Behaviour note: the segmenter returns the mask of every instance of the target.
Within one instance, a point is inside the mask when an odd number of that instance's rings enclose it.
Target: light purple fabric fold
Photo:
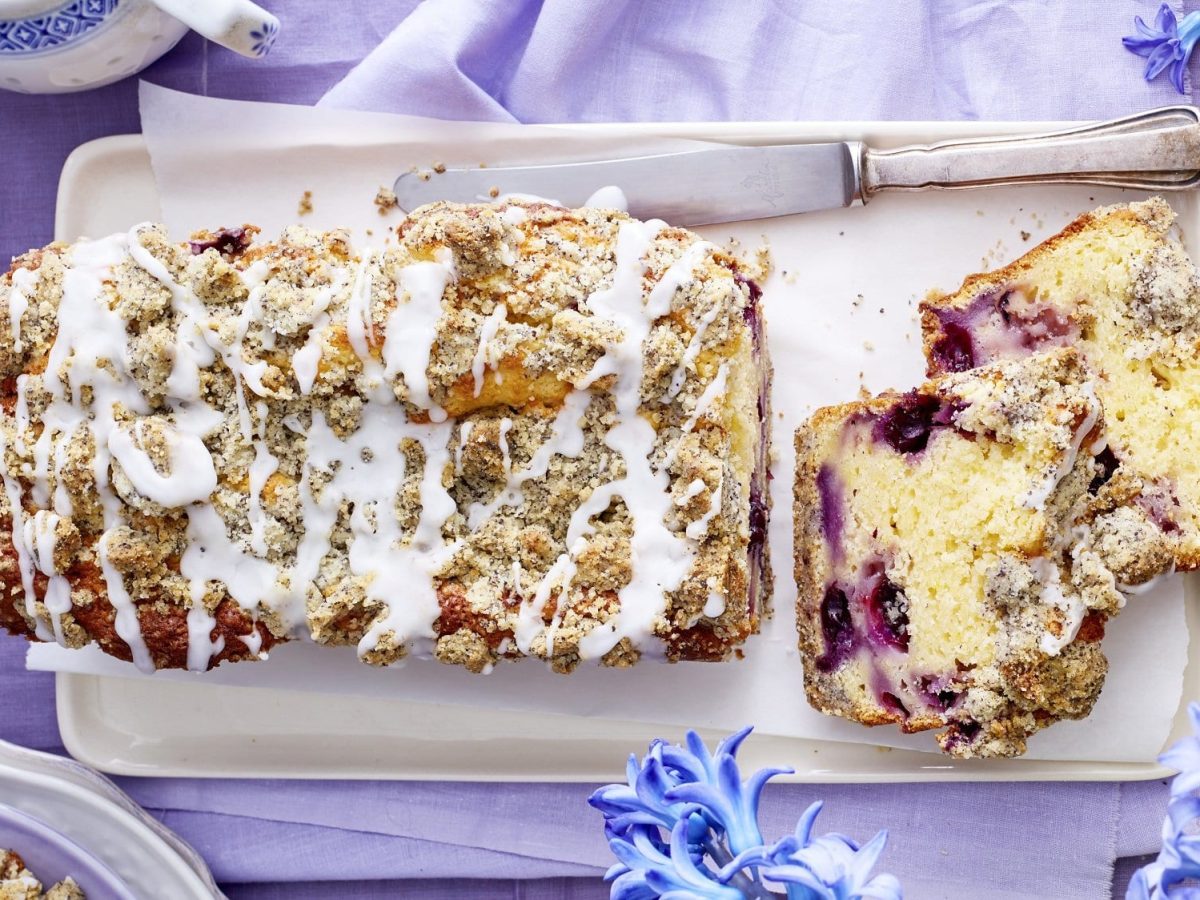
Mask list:
[[[1001,0],[855,0],[800,3],[778,0],[733,3],[644,0],[494,2],[490,0],[426,0],[320,102],[334,106],[462,119],[534,122],[679,120],[1060,119],[1109,117],[1179,100],[1165,79],[1148,86],[1139,77],[1144,61],[1123,51],[1118,38],[1132,31],[1133,14],[1151,18],[1158,3],[1044,3]]]
[[[391,4],[356,0],[263,0],[283,21],[280,42],[265,62],[247,61],[191,36],[144,75],[159,84],[212,96],[322,104],[470,120],[562,121],[752,119],[1077,119],[1105,117],[1181,100],[1163,80],[1149,86],[1140,79],[1143,62],[1119,46],[1135,15],[1154,16],[1154,2],[1048,4],[1022,0],[844,0],[720,3],[713,0],[403,0]],[[610,862],[596,815],[584,802],[592,786],[210,781],[125,778],[122,785],[203,852],[234,898],[418,895],[424,897],[598,897],[607,894],[596,878]],[[911,897],[1107,897],[1113,858],[1155,852],[1166,795],[1162,783],[1063,784],[779,786],[765,794],[764,830],[783,834],[812,798],[827,799],[819,826],[866,838],[883,826],[892,833],[883,867],[905,879]],[[56,176],[68,151],[86,139],[137,130],[135,83],[131,80],[88,94],[33,98],[0,92],[8,193],[0,203],[0,253],[9,255],[51,240]],[[23,672],[23,642],[0,637],[0,738],[40,748],[60,748],[50,676]],[[396,882],[453,876],[498,879],[587,876],[585,880],[511,883]]]

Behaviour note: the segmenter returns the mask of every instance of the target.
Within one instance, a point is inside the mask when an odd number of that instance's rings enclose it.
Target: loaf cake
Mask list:
[[[1104,474],[1105,417],[1096,395],[1096,382],[1072,349],[1061,349],[935,379],[905,394],[892,393],[819,411],[796,433],[795,534],[798,627],[807,694],[815,709],[871,725],[894,723],[907,732],[944,728],[937,741],[953,757],[1012,756],[1025,752],[1027,736],[1059,719],[1086,717],[1100,692],[1107,666],[1099,644],[1107,621],[1124,603],[1119,587],[1145,583],[1170,566],[1170,548],[1160,529],[1136,506],[1112,506],[1095,494]]]
[[[0,622],[16,633],[73,647],[92,643],[141,667],[206,669],[222,661],[261,658],[278,642],[297,638],[354,647],[368,664],[390,664],[412,653],[486,672],[499,659],[533,655],[566,672],[587,658],[622,667],[648,657],[721,661],[756,629],[770,594],[766,545],[767,362],[757,290],[729,256],[687,231],[609,211],[513,202],[475,205],[434,204],[413,212],[380,250],[354,250],[346,234],[289,227],[276,242],[258,242],[254,226],[199,233],[180,245],[149,223],[101,240],[55,245],[17,257],[0,286],[0,430],[3,482]]]
[[[85,894],[72,877],[68,877],[46,889],[38,879],[27,867],[22,857],[12,851],[0,848],[0,900],[86,900]]]
[[[1172,540],[1176,566],[1184,570],[1200,568],[1200,464],[1194,449],[1200,437],[1200,281],[1183,247],[1172,233],[1174,213],[1162,199],[1105,207],[1080,217],[1061,232],[1011,264],[993,272],[969,276],[954,294],[930,297],[921,305],[924,341],[930,375],[960,371],[998,359],[1011,358],[1062,345],[1076,346],[1097,374],[1096,391],[1107,413],[1109,446],[1103,460],[1112,502],[1136,502]]]

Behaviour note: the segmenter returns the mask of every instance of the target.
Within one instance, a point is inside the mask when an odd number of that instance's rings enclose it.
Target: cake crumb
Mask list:
[[[444,174],[446,171],[446,165],[441,162],[435,162],[432,168],[434,172],[438,174]]]
[[[860,306],[864,301],[864,295],[860,292],[851,302],[852,306],[856,308]]]
[[[864,349],[869,352],[874,352],[875,346],[870,340],[864,340],[863,345]]]
[[[1028,241],[1031,236],[1030,232],[1021,229],[1020,234],[1022,241]]]
[[[384,216],[388,215],[393,210],[399,208],[398,198],[392,190],[382,185],[378,190],[373,202],[377,208],[379,215]]]
[[[312,194],[312,190],[305,190],[298,203],[298,209],[297,214],[302,217],[313,213]]]
[[[492,199],[499,197],[500,193],[500,189],[496,186],[492,186],[489,190],[489,195]]]

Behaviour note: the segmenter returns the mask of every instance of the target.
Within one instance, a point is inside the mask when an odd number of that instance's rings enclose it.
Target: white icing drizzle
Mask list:
[[[189,636],[187,658],[187,668],[192,671],[202,672],[207,670],[213,657],[221,653],[225,645],[224,638],[219,635],[214,642],[212,632],[216,625],[216,620],[201,603],[195,601],[187,614],[186,621]]]
[[[375,342],[374,325],[370,310],[371,290],[372,280],[370,274],[370,269],[374,252],[371,248],[366,248],[363,252],[357,269],[348,303],[347,318],[347,336],[355,353],[364,363],[364,368],[375,361],[369,351],[369,345]]]
[[[70,612],[72,605],[71,592],[69,583],[63,575],[56,575],[49,578],[45,596],[43,600],[44,605],[51,618],[53,635],[56,642],[61,645],[66,645],[62,624],[62,616]]]
[[[628,202],[626,196],[620,187],[609,185],[600,188],[590,195],[582,206],[618,210],[624,212],[628,212]]]
[[[706,487],[705,483],[702,479],[696,478],[687,486],[684,493],[675,501],[677,506],[686,506],[690,500],[704,491]]]
[[[105,543],[112,530],[121,524],[120,502],[110,488],[108,439],[116,427],[112,410],[117,403],[136,415],[147,412],[146,403],[126,372],[126,329],[124,320],[109,306],[103,283],[126,256],[127,235],[115,235],[100,241],[81,241],[72,247],[70,264],[64,274],[57,320],[57,332],[42,379],[51,399],[42,416],[42,432],[34,447],[31,494],[35,505],[44,509],[51,506],[49,486],[52,473],[55,484],[53,511],[60,516],[71,516],[72,509],[62,476],[69,437],[90,430],[94,447],[93,472],[103,511],[106,531],[100,539],[102,564],[108,595],[116,613],[117,634],[126,641],[137,663],[145,668],[149,661],[137,624],[136,613],[119,573],[106,561]],[[54,639],[36,616],[36,597],[33,580],[34,559],[26,540],[22,489],[4,464],[2,474],[12,513],[12,536],[24,587],[26,613],[34,619],[37,636],[44,640],[61,639],[60,616],[70,609],[69,586],[61,576],[52,576],[45,602],[54,622]],[[29,425],[28,400],[29,377],[17,378],[17,412],[14,425],[23,431]],[[84,409],[82,398],[85,385],[92,391],[92,409]],[[24,450],[23,434],[15,441],[15,449]]]
[[[22,496],[19,484],[4,465],[4,482],[11,512],[12,522],[11,536],[13,545],[18,557],[18,566],[22,581],[24,604],[26,615],[34,623],[35,633],[40,640],[47,641],[55,639],[37,615],[36,604],[37,598],[34,588],[34,566],[32,554],[26,543],[24,535]],[[7,449],[0,448],[0,456]]]
[[[25,522],[24,530],[25,546],[31,550],[31,558],[36,569],[49,578],[43,603],[51,618],[53,634],[57,643],[65,645],[61,617],[71,610],[70,584],[54,564],[55,532],[60,519],[56,513],[40,509]]]
[[[1056,636],[1048,631],[1043,634],[1040,641],[1040,649],[1049,656],[1055,656],[1076,637],[1085,615],[1086,609],[1082,600],[1076,593],[1069,596],[1063,590],[1058,568],[1052,561],[1043,557],[1030,560],[1030,566],[1042,583],[1041,602],[1062,610],[1064,617],[1060,634]]]
[[[546,633],[547,656],[552,655],[553,635],[561,621],[563,602],[577,569],[572,555],[581,552],[586,545],[586,541],[579,544],[568,544],[568,551],[560,554],[540,582],[532,598],[522,596],[514,631],[514,640],[518,650],[526,654],[530,653],[534,640],[541,634]],[[542,618],[544,608],[556,586],[559,590],[558,602],[548,633]]]
[[[201,304],[188,290],[176,282],[164,265],[141,244],[140,233],[148,224],[143,222],[130,230],[127,239],[129,254],[136,263],[169,290],[173,309],[179,320],[177,330],[172,371],[166,382],[167,394],[182,399],[192,400],[200,398],[200,369],[213,363],[215,354],[205,339],[201,326],[206,314]]]
[[[118,635],[130,648],[133,661],[139,670],[148,673],[154,671],[155,665],[143,638],[135,604],[126,589],[121,575],[110,562],[108,544],[114,535],[111,529],[103,534],[98,543],[97,549],[102,571],[106,581],[108,598],[115,611],[115,629]]]
[[[246,634],[236,636],[246,647],[252,655],[264,659],[266,655],[262,653],[262,634],[256,627]]]
[[[511,471],[512,467],[509,447],[507,437],[512,428],[513,424],[512,419],[505,417],[500,420],[498,435],[498,441],[502,454],[502,466],[506,481],[511,477]]]
[[[23,456],[27,450],[27,446],[24,437],[30,423],[27,393],[29,374],[22,374],[17,376],[15,384],[17,393],[14,414],[14,423],[16,430],[14,445],[18,453]]]
[[[491,347],[501,325],[506,321],[507,307],[503,304],[497,304],[492,313],[483,320],[478,347],[475,354],[472,366],[474,382],[474,397],[478,398],[482,392],[485,362],[494,370],[497,383],[502,382],[502,376],[498,369],[498,360]]]
[[[722,307],[722,302],[718,299],[709,310],[704,313],[700,318],[682,357],[673,374],[671,383],[663,397],[663,402],[670,402],[679,394],[685,384],[688,370],[698,357],[702,347],[703,339],[709,326],[713,323],[719,314]]]
[[[435,416],[425,375],[445,287],[452,275],[448,251],[437,251],[438,263],[414,263],[400,272],[400,285],[408,294],[408,303],[400,303],[390,316],[383,351],[384,367],[370,355],[366,338],[371,281],[369,250],[358,268],[351,297],[348,336],[363,365],[370,392],[356,431],[341,440],[317,412],[307,433],[307,450],[300,496],[305,527],[294,580],[298,585],[312,582],[327,551],[340,504],[351,505],[349,563],[352,573],[365,578],[366,597],[385,609],[358,643],[359,655],[373,651],[385,635],[391,634],[395,643],[413,645],[430,640],[441,608],[432,580],[461,544],[442,542],[442,527],[457,508],[441,480],[451,460],[450,443],[454,426],[439,409],[440,419],[429,424],[413,423],[382,379],[397,373],[403,374],[413,403],[426,402],[432,420]],[[410,473],[402,442],[415,439],[426,457],[419,484],[420,513],[413,536],[405,543],[394,505]],[[319,498],[313,494],[309,480],[319,472],[324,482]]]
[[[406,299],[399,302],[389,315],[387,332],[382,353],[385,365],[384,374],[390,377],[398,373],[403,376],[412,404],[428,411],[430,420],[438,424],[447,420],[445,411],[433,403],[428,390],[427,368],[436,339],[437,324],[442,314],[442,298],[447,285],[454,278],[452,254],[447,248],[439,248],[435,253],[435,261],[414,263],[402,268],[398,283]]]
[[[56,544],[55,531],[61,519],[57,514],[46,510],[38,510],[34,515],[25,521],[24,528],[25,546],[31,549],[31,557],[37,570],[48,576],[60,575],[54,563],[54,552]]]
[[[723,471],[715,489],[710,493],[709,506],[706,512],[687,526],[685,530],[686,536],[690,539],[698,541],[702,540],[707,534],[711,521],[721,509],[721,502],[724,480]]]
[[[501,217],[507,224],[514,225],[520,225],[526,222],[528,218],[528,213],[523,207],[510,205],[506,207],[501,213]]]
[[[667,452],[664,458],[663,467],[669,467],[677,457],[684,436],[693,431],[699,422],[725,393],[727,388],[728,364],[722,363],[715,377],[705,388],[697,400],[693,411],[682,427],[680,437]]]
[[[502,506],[519,507],[524,501],[523,486],[526,482],[544,477],[554,456],[561,455],[571,458],[577,458],[583,450],[585,438],[581,423],[591,399],[589,392],[576,390],[568,394],[551,427],[551,435],[537,449],[524,469],[514,474],[510,466],[506,467],[507,483],[488,504],[474,503],[467,510],[468,527],[473,531],[477,530]]]
[[[32,270],[24,268],[17,268],[12,273],[12,287],[9,297],[9,309],[10,327],[14,345],[14,352],[21,353],[24,348],[21,336],[22,330],[22,319],[28,307],[30,296],[35,289],[38,275]]]
[[[265,520],[262,508],[262,493],[270,477],[278,470],[279,461],[269,450],[261,436],[265,430],[268,412],[267,403],[259,402],[256,409],[258,420],[258,431],[253,442],[255,454],[248,471],[249,497],[248,518],[251,531],[250,544],[253,551],[260,556],[267,555],[267,546],[265,536]]]
[[[319,365],[322,357],[324,332],[332,319],[326,311],[334,296],[347,285],[350,275],[349,269],[340,266],[330,283],[319,292],[310,309],[311,320],[309,332],[303,346],[292,354],[292,369],[302,395],[309,395],[319,373]]]
[[[459,443],[455,453],[455,473],[456,477],[461,476],[462,472],[462,456],[470,437],[473,427],[473,422],[468,421],[461,423],[460,430]]]
[[[1088,410],[1082,422],[1075,431],[1070,445],[1060,464],[1053,470],[1040,486],[1031,490],[1022,501],[1022,506],[1039,510],[1044,509],[1045,503],[1061,481],[1071,472],[1084,441],[1098,421],[1102,408],[1094,390],[1094,384],[1089,381],[1082,385],[1080,389],[1088,403]],[[1099,442],[1099,438],[1093,445]]]
[[[292,368],[302,395],[309,395],[319,373],[319,366],[323,350],[323,331],[330,321],[328,314],[322,313],[317,317],[303,346],[292,355]]]
[[[607,622],[596,626],[581,638],[579,647],[582,658],[602,657],[625,638],[642,651],[666,605],[666,593],[677,589],[690,569],[695,553],[695,544],[672,533],[663,523],[672,503],[666,466],[656,470],[649,461],[655,445],[655,429],[639,412],[643,372],[643,348],[654,320],[667,312],[677,287],[685,279],[679,271],[695,267],[689,258],[681,259],[665,273],[657,286],[643,299],[644,257],[663,222],[622,222],[617,236],[616,259],[611,287],[592,293],[586,304],[593,313],[613,320],[621,329],[621,339],[610,345],[584,381],[591,383],[600,373],[617,375],[613,390],[617,420],[605,436],[605,443],[623,458],[626,476],[596,489],[571,515],[566,538],[567,551],[559,556],[539,585],[532,602],[521,604],[516,632],[518,647],[526,652],[539,631],[542,611],[553,587],[559,586],[559,601],[551,628],[561,615],[561,608],[576,567],[573,559],[585,546],[584,540],[593,532],[589,519],[605,510],[618,495],[623,499],[632,521],[630,581],[619,591],[619,612]]]
[[[349,569],[361,582],[368,602],[383,609],[359,643],[359,654],[371,653],[385,640],[420,651],[442,613],[434,579],[463,543],[442,537],[456,506],[442,480],[449,467],[459,474],[472,423],[463,423],[454,450],[454,424],[431,399],[428,373],[445,291],[454,277],[452,254],[446,248],[399,271],[397,294],[377,360],[371,311],[373,251],[365,251],[355,269],[347,307],[347,338],[363,365],[364,402],[358,428],[342,439],[316,410],[307,429],[292,415],[284,424],[308,444],[299,488],[303,533],[293,565],[268,561],[262,491],[280,464],[265,441],[266,402],[248,403],[245,388],[262,397],[267,362],[246,362],[242,351],[248,332],[260,316],[268,264],[260,261],[242,274],[249,293],[235,320],[220,333],[201,300],[141,243],[144,225],[105,241],[77,244],[65,275],[58,333],[42,380],[50,396],[30,473],[36,513],[25,519],[21,486],[4,465],[3,481],[13,512],[13,537],[29,613],[44,640],[51,636],[36,612],[35,569],[51,578],[44,602],[55,638],[62,640],[61,616],[71,609],[69,582],[53,567],[54,533],[59,519],[73,512],[62,474],[72,437],[86,428],[96,449],[92,463],[106,528],[96,546],[119,636],[129,645],[135,663],[145,671],[154,667],[139,626],[137,608],[111,558],[124,521],[108,472],[114,459],[139,494],[167,508],[186,508],[188,519],[180,572],[189,583],[187,666],[204,671],[224,648],[224,638],[212,639],[217,620],[204,602],[214,581],[244,610],[272,609],[290,632],[305,623],[305,595],[317,577],[341,509],[350,509]],[[663,223],[630,221],[620,225],[613,283],[586,300],[590,311],[613,321],[621,331],[588,378],[614,375],[615,422],[603,440],[624,462],[625,476],[595,489],[569,519],[564,551],[527,597],[519,561],[513,561],[512,592],[519,605],[513,643],[525,653],[542,632],[551,653],[577,562],[594,530],[590,520],[620,496],[631,519],[631,580],[619,593],[619,612],[582,638],[580,655],[596,659],[625,639],[644,651],[666,604],[666,593],[678,589],[694,560],[697,545],[720,506],[721,483],[713,492],[708,512],[678,535],[664,524],[672,503],[667,465],[651,465],[657,434],[640,412],[644,346],[654,321],[669,312],[677,290],[691,280],[711,245],[693,244],[645,295],[644,258]],[[167,389],[168,414],[147,425],[148,407],[128,369],[126,322],[109,305],[103,282],[128,257],[168,290],[178,326]],[[225,419],[201,397],[201,370],[220,359],[233,375],[239,428],[254,456],[249,466],[248,539],[231,534],[216,498],[217,475],[205,440]],[[513,419],[498,422],[505,484],[490,502],[469,508],[467,527],[477,531],[501,506],[521,506],[526,482],[545,476],[555,455],[578,458],[584,447],[583,420],[592,396],[581,384],[567,395],[544,440],[522,470],[514,472],[508,439]],[[310,394],[318,376],[329,303],[350,278],[345,269],[313,307],[313,326],[291,363],[301,394]],[[497,368],[493,347],[508,310],[499,303],[483,324],[472,370],[478,397],[487,367]],[[17,379],[16,434],[0,433],[0,442],[22,452],[29,420],[27,375]],[[726,366],[701,395],[683,431],[690,431],[725,391]],[[404,533],[395,505],[415,485],[420,508],[412,535]],[[390,382],[403,377],[410,403],[428,414],[429,423],[412,421]],[[160,434],[167,457],[160,472],[144,448]],[[253,655],[261,655],[263,638],[256,626],[238,638]],[[554,592],[560,598],[547,631],[542,612]],[[424,463],[412,471],[409,442],[419,443]],[[526,211],[514,206],[503,214],[512,225],[525,221]],[[688,500],[706,488],[699,478],[688,487]],[[81,390],[87,386],[94,402],[84,409]],[[717,609],[714,593],[704,610]]]
[[[197,435],[164,425],[162,429],[169,455],[169,475],[160,474],[147,454],[138,444],[144,437],[144,420],[138,420],[133,428],[137,443],[127,428],[117,427],[110,432],[107,443],[108,448],[139,494],[168,509],[182,507],[194,502],[206,500],[217,487],[217,475],[208,449]]]

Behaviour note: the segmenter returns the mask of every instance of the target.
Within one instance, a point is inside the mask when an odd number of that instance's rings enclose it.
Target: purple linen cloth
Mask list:
[[[1156,3],[1058,4],[993,0],[875,3],[868,0],[726,3],[660,0],[435,0],[398,2],[263,0],[284,22],[281,38],[267,61],[249,61],[190,36],[143,76],[168,87],[212,96],[332,105],[476,120],[565,121],[745,119],[1094,119],[1181,100],[1163,81],[1148,86],[1139,78],[1143,62],[1119,48],[1135,14],[1152,17]],[[125,778],[122,786],[203,852],[233,898],[306,897],[599,897],[608,894],[595,877],[611,862],[594,813],[582,802],[593,786],[158,780]],[[1100,897],[1108,894],[1114,859],[1154,852],[1166,798],[1161,782],[1134,784],[1070,784],[781,786],[766,792],[763,817],[768,833],[783,833],[812,798],[828,801],[819,825],[865,838],[886,825],[892,835],[884,866],[904,879],[910,897]],[[51,239],[57,175],[69,150],[92,137],[138,130],[134,80],[89,93],[38,98],[0,92],[0,130],[9,189],[0,202],[0,253],[5,257]],[[51,675],[23,671],[23,642],[3,636],[0,640],[0,738],[60,751]]]

